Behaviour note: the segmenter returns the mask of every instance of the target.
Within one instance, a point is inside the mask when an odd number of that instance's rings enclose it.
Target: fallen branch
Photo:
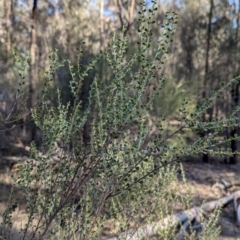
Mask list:
[[[191,229],[197,231],[202,231],[203,227],[201,223],[204,219],[210,215],[218,208],[223,208],[233,201],[236,214],[237,225],[240,225],[240,190],[229,195],[216,200],[205,203],[200,207],[194,207],[190,209],[177,214],[168,216],[162,220],[154,223],[148,224],[141,226],[137,229],[132,229],[126,232],[121,233],[119,236],[100,238],[102,240],[116,240],[121,239],[130,240],[139,240],[155,236],[160,232],[169,228],[175,229],[179,229],[177,235],[176,239],[181,238],[189,228],[191,224]]]

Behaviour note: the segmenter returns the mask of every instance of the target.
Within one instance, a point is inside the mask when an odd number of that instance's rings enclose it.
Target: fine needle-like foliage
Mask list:
[[[222,84],[221,89],[211,93],[210,97],[202,100],[202,104],[197,107],[194,112],[189,113],[187,109],[189,100],[185,99],[179,112],[181,124],[177,129],[170,133],[164,130],[164,111],[161,118],[153,120],[158,132],[153,138],[148,138],[152,127],[149,123],[149,117],[154,111],[153,107],[157,94],[161,94],[161,89],[164,84],[164,76],[161,70],[171,46],[174,32],[177,22],[177,15],[173,12],[166,13],[164,24],[161,26],[161,34],[157,40],[152,38],[152,30],[155,23],[156,1],[152,1],[150,10],[143,1],[139,6],[138,50],[131,58],[127,58],[128,38],[124,35],[125,29],[120,33],[115,34],[111,43],[85,66],[81,64],[84,43],[79,46],[77,64],[73,65],[70,61],[66,61],[72,78],[70,85],[72,95],[74,99],[73,104],[64,105],[61,100],[61,92],[56,90],[58,98],[58,106],[54,108],[49,100],[49,90],[56,70],[64,64],[59,62],[57,50],[50,52],[51,67],[46,73],[47,79],[41,101],[36,108],[32,109],[32,116],[36,124],[42,133],[44,154],[40,153],[34,144],[31,145],[31,156],[27,162],[20,167],[15,178],[15,187],[22,190],[23,200],[27,205],[28,220],[21,230],[19,239],[79,239],[83,240],[100,238],[102,226],[108,221],[118,226],[115,233],[122,239],[130,239],[126,231],[130,229],[135,229],[144,224],[160,220],[173,213],[172,208],[176,202],[182,202],[186,206],[190,206],[191,196],[190,192],[184,196],[179,194],[177,183],[180,177],[186,183],[181,163],[186,156],[195,156],[202,152],[220,155],[231,155],[231,151],[226,151],[225,144],[233,139],[227,139],[221,142],[215,139],[227,127],[234,127],[237,123],[237,115],[239,107],[226,118],[222,119],[214,119],[210,122],[202,122],[202,116],[211,106],[214,99],[220,97],[225,90],[238,82],[240,78],[235,76],[226,84]],[[83,109],[79,97],[83,81],[94,68],[97,72],[97,65],[100,60],[108,65],[111,76],[110,80],[105,79],[104,72],[101,77],[96,74],[91,86],[87,107]],[[182,134],[184,130],[197,132],[206,131],[210,133],[187,145],[179,147],[171,144],[172,140]],[[13,192],[9,200],[9,209],[4,213],[1,231],[2,239],[11,239],[11,208],[14,197]],[[219,211],[216,211],[207,224],[206,231],[201,233],[198,239],[215,239],[220,230],[216,227]],[[161,239],[176,239],[175,226],[170,225],[157,233]],[[90,140],[86,142],[82,137],[82,130],[88,123]],[[146,92],[147,86],[154,79],[156,83],[151,92]],[[152,41],[157,41],[157,47],[153,53],[149,51]],[[188,239],[195,239],[194,230],[190,230]],[[235,135],[236,140],[240,139]]]

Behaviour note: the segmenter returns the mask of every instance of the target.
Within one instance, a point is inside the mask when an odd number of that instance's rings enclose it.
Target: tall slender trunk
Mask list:
[[[37,77],[36,58],[36,38],[37,32],[36,28],[37,16],[37,0],[33,0],[33,4],[31,18],[31,29],[30,48],[30,65],[29,84],[29,100],[28,107],[31,108],[35,106],[37,101],[36,92],[36,87],[38,76]],[[32,123],[31,126],[31,139],[34,140],[36,136],[36,127],[34,123]]]
[[[212,23],[211,25],[212,19],[212,17],[214,4],[213,0],[210,0],[210,9],[208,19],[207,37],[207,46],[206,50],[205,67],[205,74],[203,84],[202,94],[202,98],[206,98],[207,94],[206,93],[208,86],[207,82],[208,83],[207,79],[209,71],[209,56],[211,40],[211,30]],[[202,157],[203,162],[208,162],[208,154],[203,154],[203,159]],[[203,121],[206,121],[206,116],[204,112],[203,117]],[[203,132],[201,135],[201,137],[205,137],[205,133]]]
[[[133,22],[134,18],[134,14],[135,6],[136,2],[135,4],[135,0],[132,0],[131,3],[129,13],[129,25],[131,26]]]
[[[6,38],[6,66],[8,66],[9,61],[11,53],[11,37],[10,26],[11,18],[10,20],[11,16],[11,7],[12,1],[10,0],[5,0],[4,2],[5,18],[5,22]]]
[[[100,16],[99,26],[100,42],[100,50],[103,50],[104,48],[104,14],[103,16],[104,8],[104,0],[100,0],[100,7],[99,18]],[[98,77],[102,78],[103,68],[103,61],[101,61],[100,64],[100,72],[99,70],[100,76]]]
[[[236,86],[232,86],[231,92],[232,102],[232,106],[234,107],[238,105],[239,99],[239,82]],[[237,23],[235,35],[235,45],[236,53],[234,54],[237,54],[237,49],[239,33],[240,10],[239,7],[238,8]],[[235,140],[232,140],[231,143],[231,150],[233,153],[237,151],[237,144]],[[229,162],[231,164],[236,164],[237,162],[237,158],[236,154],[232,154],[234,155],[230,157]],[[235,127],[235,128],[231,130],[230,135],[233,138],[237,132],[237,127]],[[235,72],[237,69],[237,60],[235,60]],[[240,0],[238,2],[238,7],[240,3]]]

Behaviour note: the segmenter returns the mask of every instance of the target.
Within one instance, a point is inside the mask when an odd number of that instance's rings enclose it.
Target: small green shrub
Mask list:
[[[127,46],[127,39],[122,32],[114,35],[112,43],[86,66],[80,65],[84,43],[78,48],[77,69],[71,62],[67,61],[72,78],[70,85],[74,101],[73,105],[63,105],[61,99],[61,93],[57,89],[58,107],[53,107],[47,98],[54,72],[65,63],[59,63],[57,51],[50,52],[51,66],[46,73],[48,80],[42,93],[41,103],[32,111],[32,116],[37,126],[41,129],[43,136],[43,146],[46,150],[46,155],[40,154],[34,144],[31,145],[31,158],[19,170],[16,182],[17,187],[21,189],[27,204],[28,222],[21,228],[20,239],[91,239],[99,237],[102,224],[106,221],[113,219],[120,224],[117,234],[126,231],[129,227],[162,219],[167,215],[172,213],[172,205],[177,201],[183,201],[187,206],[190,201],[190,196],[183,197],[178,195],[175,183],[178,181],[178,172],[184,157],[196,155],[203,152],[222,155],[231,155],[230,151],[222,150],[221,145],[230,139],[220,143],[215,138],[227,127],[234,127],[237,123],[238,107],[227,119],[216,119],[210,122],[203,122],[201,116],[212,105],[212,101],[228,88],[239,81],[239,77],[234,77],[218,91],[211,93],[211,97],[202,100],[202,104],[198,106],[192,113],[187,112],[189,101],[184,99],[178,113],[181,120],[181,125],[171,133],[165,131],[163,127],[165,122],[164,113],[153,120],[157,131],[153,139],[148,137],[153,125],[149,125],[148,117],[165,81],[164,77],[161,73],[162,65],[170,49],[174,31],[177,23],[177,17],[175,13],[171,12],[166,13],[165,22],[153,56],[149,50],[151,46],[152,27],[155,23],[156,1],[153,1],[152,9],[147,9],[146,4],[141,3],[139,13],[139,30],[138,51],[128,60],[126,54]],[[93,70],[99,61],[105,61],[112,75],[111,81],[105,81],[104,77],[95,77],[90,89],[88,106],[83,110],[79,96],[84,78]],[[196,132],[203,131],[211,132],[203,138],[185,146],[172,145],[170,141],[181,136],[183,130]],[[90,142],[86,145],[82,138],[82,132],[85,124],[90,122]],[[175,239],[175,231],[170,227],[158,234],[164,239]],[[215,230],[209,227],[206,232],[202,234],[202,239],[212,239],[216,238]],[[11,208],[4,216],[3,225],[11,227]],[[157,83],[150,95],[145,93],[149,83],[154,77]],[[56,142],[61,142],[61,148],[57,147]],[[209,226],[215,227],[213,219]],[[6,237],[7,230],[1,234]],[[32,174],[34,168],[36,173]]]

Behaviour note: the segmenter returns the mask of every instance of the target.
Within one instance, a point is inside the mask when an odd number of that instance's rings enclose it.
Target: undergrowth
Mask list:
[[[86,67],[81,64],[84,41],[77,51],[78,58],[74,64],[69,61],[59,62],[57,50],[50,52],[51,67],[45,72],[47,78],[40,102],[36,108],[32,109],[32,118],[42,133],[43,139],[42,145],[45,150],[45,154],[40,153],[33,142],[31,146],[29,160],[19,168],[15,182],[15,186],[22,191],[27,207],[28,220],[21,228],[18,239],[93,239],[100,238],[101,230],[106,222],[113,222],[117,229],[114,234],[126,233],[130,228],[136,229],[141,225],[158,221],[173,213],[172,206],[178,202],[189,208],[191,200],[191,191],[183,196],[178,190],[176,183],[181,180],[187,184],[181,162],[188,156],[195,156],[204,152],[219,155],[232,155],[231,151],[226,151],[222,146],[233,139],[226,139],[220,143],[216,138],[227,127],[234,127],[237,123],[238,108],[225,119],[215,119],[210,122],[202,122],[202,116],[212,105],[213,100],[219,97],[228,88],[239,81],[239,77],[234,77],[215,92],[211,92],[211,96],[202,100],[202,104],[196,107],[194,111],[188,112],[188,106],[192,99],[184,99],[178,114],[182,124],[170,133],[164,128],[166,120],[163,112],[161,117],[153,117],[153,106],[164,85],[165,78],[162,72],[162,67],[170,50],[174,32],[177,22],[177,15],[173,12],[166,13],[165,19],[154,55],[149,51],[152,40],[152,33],[157,6],[156,1],[152,1],[152,6],[149,10],[143,1],[139,6],[138,50],[130,59],[127,55],[128,41],[123,29],[121,33],[116,33],[108,47],[92,59]],[[51,83],[54,79],[54,73],[60,66],[68,66],[72,79],[70,83],[71,93],[74,99],[73,104],[63,104],[61,100],[61,92],[57,89],[58,107],[52,106],[48,99]],[[105,62],[111,75],[111,81],[106,81],[103,74],[102,78],[96,74],[91,86],[87,107],[83,109],[79,96],[84,80],[101,60]],[[13,210],[11,208],[14,197],[12,192],[9,201],[9,207],[3,216],[1,231],[2,239],[9,239],[12,226],[11,215]],[[172,143],[182,135],[185,131],[194,132],[209,131],[208,135],[193,142],[179,146]],[[209,220],[206,230],[201,233],[200,239],[215,239],[220,230],[216,226],[216,220],[219,214],[217,210]],[[174,226],[167,226],[164,230],[158,233],[162,239],[175,239],[176,233]],[[89,124],[90,141],[86,143],[81,136],[85,124]],[[146,91],[148,84],[154,79],[157,83],[150,93]],[[196,239],[194,233],[190,230],[188,239]],[[61,141],[61,148],[56,144]],[[152,134],[153,125],[156,131]]]

